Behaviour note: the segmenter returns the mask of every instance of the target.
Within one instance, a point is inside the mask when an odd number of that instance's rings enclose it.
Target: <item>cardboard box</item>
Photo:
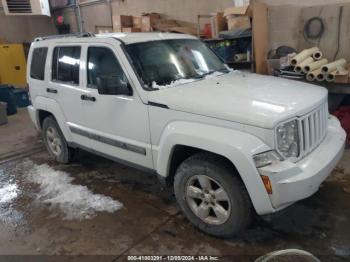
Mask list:
[[[99,34],[108,33],[112,33],[113,31],[113,27],[111,26],[95,26],[95,33]]]
[[[345,71],[340,72],[335,75],[335,81],[333,82],[338,83],[345,83],[345,84],[349,83],[349,71],[345,70]]]
[[[141,31],[144,32],[148,32],[152,31],[152,28],[156,21],[160,19],[160,14],[156,13],[144,13],[141,17]]]
[[[250,6],[240,6],[238,7],[234,7],[226,8],[224,13],[224,17],[226,17],[228,28],[228,30],[237,30],[241,29],[242,30],[251,28],[251,21],[250,23],[251,11],[252,13]]]
[[[141,29],[140,28],[128,27],[123,27],[122,30],[122,32],[129,32],[127,33],[134,32],[141,32]]]
[[[152,27],[157,31],[165,32],[169,32],[173,27],[179,27],[179,24],[175,21],[177,20],[160,19],[158,19]]]
[[[151,20],[152,19],[148,16],[142,16],[141,19],[141,31],[144,32],[148,32],[152,31]]]
[[[224,17],[226,17],[230,15],[240,16],[244,15],[251,16],[252,12],[252,10],[251,6],[247,5],[246,6],[232,7],[226,8],[224,12]]]
[[[132,16],[122,15],[113,15],[113,19],[112,17],[113,23],[113,31],[116,32],[121,32],[123,27],[132,27],[133,25],[133,18]]]
[[[188,34],[196,36],[197,34],[197,29],[192,27],[189,27],[181,26],[179,27],[174,27],[170,29],[170,32],[179,33]]]
[[[250,17],[246,16],[239,16],[237,17],[227,17],[227,22],[228,30],[243,30],[251,28],[251,26]]]
[[[151,13],[142,13],[142,16],[146,16],[150,17],[151,21],[153,21],[153,22],[157,20],[157,19],[161,19],[161,15],[158,13],[153,12]]]
[[[141,17],[139,16],[133,16],[133,27],[136,28],[140,28],[141,30]]]
[[[227,25],[226,20],[224,17],[224,13],[220,12],[213,15],[210,20],[212,36],[214,38],[218,38],[221,31],[227,30]]]

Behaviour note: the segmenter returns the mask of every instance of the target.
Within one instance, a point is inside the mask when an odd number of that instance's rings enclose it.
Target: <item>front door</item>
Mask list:
[[[124,67],[118,58],[118,51],[122,52],[119,46],[99,43],[98,45],[86,45],[83,50],[85,58],[84,60],[86,71],[85,83],[86,87],[86,92],[83,98],[86,126],[89,133],[91,148],[96,151],[120,160],[130,162],[143,167],[153,169],[150,140],[150,136],[147,106],[143,103],[135,90],[131,85],[130,79]],[[122,83],[131,90],[131,95],[113,95],[113,89],[118,83]],[[111,94],[99,94],[98,90],[98,86],[105,90],[109,90]]]

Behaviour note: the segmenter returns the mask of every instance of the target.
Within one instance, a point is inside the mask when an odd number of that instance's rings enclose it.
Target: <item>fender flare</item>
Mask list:
[[[264,186],[261,178],[255,166],[252,155],[269,150],[271,149],[258,138],[250,134],[236,130],[227,128],[199,123],[176,121],[167,125],[163,132],[159,143],[159,147],[155,147],[157,161],[156,166],[157,173],[164,177],[168,176],[172,152],[175,146],[180,145],[189,146],[211,152],[222,156],[231,161],[236,168],[244,183],[253,204],[258,214],[264,214],[273,212],[273,208],[269,197]]]
[[[39,118],[39,110],[43,110],[48,112],[52,114],[55,118],[66,140],[66,141],[71,142],[72,140],[71,134],[69,129],[67,127],[65,118],[63,112],[60,107],[58,103],[53,99],[45,97],[37,97],[34,102],[33,104],[36,111],[36,119],[38,127],[40,127]]]

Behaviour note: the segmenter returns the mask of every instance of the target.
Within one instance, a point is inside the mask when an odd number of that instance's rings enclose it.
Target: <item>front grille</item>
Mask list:
[[[300,149],[300,153],[299,158],[301,158],[307,155],[311,152],[322,142],[325,137],[327,133],[328,109],[328,104],[325,102],[319,107],[308,114],[299,118]]]

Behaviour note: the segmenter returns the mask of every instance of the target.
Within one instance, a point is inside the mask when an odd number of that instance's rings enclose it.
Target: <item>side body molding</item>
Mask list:
[[[252,159],[252,155],[271,149],[255,136],[235,130],[222,127],[192,122],[177,121],[168,124],[163,132],[158,146],[153,147],[154,159],[157,159],[156,165],[157,173],[165,178],[168,174],[172,152],[176,145],[182,145],[189,146],[212,152],[223,156],[230,160],[235,166],[241,177],[247,189],[256,210],[260,214],[269,213],[273,212],[273,208],[260,176]]]

